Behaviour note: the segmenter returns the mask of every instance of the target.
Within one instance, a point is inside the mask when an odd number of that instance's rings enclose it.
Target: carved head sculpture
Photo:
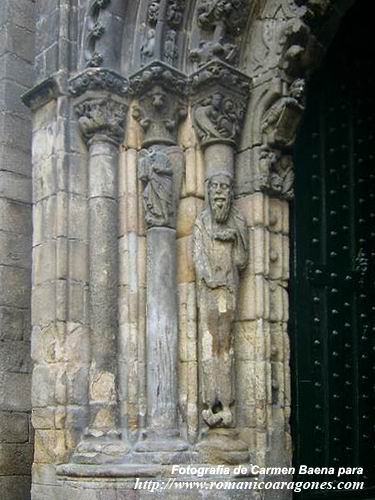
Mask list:
[[[148,8],[148,20],[150,24],[152,24],[156,23],[158,18],[159,12],[159,1],[151,1]]]
[[[222,105],[223,98],[222,94],[218,93],[214,93],[212,96],[211,103],[213,109],[216,110],[220,110]]]
[[[227,173],[219,173],[212,176],[208,181],[208,200],[212,215],[216,223],[222,224],[226,222],[229,216],[232,203],[233,195],[232,185],[233,183],[232,177]]]
[[[289,93],[290,97],[295,98],[298,102],[302,102],[305,95],[305,81],[306,80],[299,78],[295,80],[294,80],[290,86]]]

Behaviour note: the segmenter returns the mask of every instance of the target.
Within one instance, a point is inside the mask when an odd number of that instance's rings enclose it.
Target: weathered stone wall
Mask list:
[[[31,113],[22,103],[20,97],[33,83],[34,37],[34,4],[29,0],[2,0],[0,7],[0,496],[7,500],[27,499],[30,495],[30,479],[33,450],[33,434],[30,422],[31,399],[30,314],[31,286],[31,240],[32,236],[31,195]]]

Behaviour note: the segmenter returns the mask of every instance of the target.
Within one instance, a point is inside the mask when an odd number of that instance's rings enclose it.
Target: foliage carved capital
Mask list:
[[[138,103],[133,109],[133,116],[140,124],[144,133],[144,138],[143,145],[162,144],[176,144],[177,138],[177,131],[179,123],[187,116],[187,79],[185,75],[161,62],[157,61],[152,63],[133,75],[130,79],[130,92],[132,96],[138,99]]]

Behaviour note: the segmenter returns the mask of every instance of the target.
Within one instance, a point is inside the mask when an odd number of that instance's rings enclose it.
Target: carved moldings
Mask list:
[[[175,221],[176,215],[174,193],[174,174],[171,161],[166,153],[156,147],[142,150],[140,154],[139,169],[139,177],[143,183],[144,187],[143,193],[146,224],[148,228],[155,227],[175,227]]]
[[[84,138],[89,144],[93,142],[111,142],[118,146],[122,142],[124,135],[124,131],[127,108],[126,104],[107,94],[95,97],[89,97],[81,102],[76,104],[75,107],[81,132]]]
[[[245,75],[228,65],[219,61],[214,61],[204,66],[191,76],[191,88],[193,104],[193,116],[194,126],[203,147],[215,143],[235,145],[238,139],[246,109],[249,95],[250,79]]]
[[[186,103],[187,87],[187,78],[181,73],[160,62],[154,62],[130,78],[130,89],[133,96],[138,97],[138,105],[133,108],[133,116],[140,124],[144,132],[144,145],[159,144],[176,144],[177,138],[177,129],[179,124],[187,115]]]
[[[249,3],[247,0],[201,0],[197,10],[197,22],[202,31],[206,32],[211,39],[202,39],[199,43],[199,47],[190,51],[190,57],[192,61],[202,65],[215,58],[220,59],[228,63],[233,65],[237,63],[239,51],[239,47],[234,41],[236,37],[240,34],[246,23]]]
[[[99,68],[90,68],[80,73],[71,79],[69,83],[69,90],[72,96],[78,97],[88,91],[107,91],[124,97],[128,93],[129,85],[128,80],[115,72],[107,69]]]
[[[245,220],[233,206],[233,195],[232,178],[226,173],[217,173],[207,181],[206,208],[197,219],[194,228],[194,259],[197,277],[199,312],[201,390],[203,407],[202,418],[209,427],[231,427],[233,423],[232,407],[235,399],[234,383],[233,327],[236,316],[239,273],[247,266],[248,256],[248,232]]]

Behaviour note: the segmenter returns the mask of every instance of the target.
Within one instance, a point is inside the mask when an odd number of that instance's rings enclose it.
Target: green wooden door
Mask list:
[[[375,43],[371,27],[371,0],[361,0],[347,15],[319,73],[315,75],[308,92],[307,111],[295,150],[296,180],[296,193],[291,224],[294,230],[291,290],[292,315],[290,324],[292,339],[294,465],[304,464],[314,466],[361,466],[365,468],[363,477],[355,475],[338,480],[365,481],[366,490],[357,494],[333,490],[316,494],[309,492],[301,494],[300,498],[375,498],[375,400],[374,396],[375,366],[375,295],[374,291],[375,249]],[[314,476],[315,480],[329,480],[333,477]],[[304,475],[301,480],[313,479]]]

